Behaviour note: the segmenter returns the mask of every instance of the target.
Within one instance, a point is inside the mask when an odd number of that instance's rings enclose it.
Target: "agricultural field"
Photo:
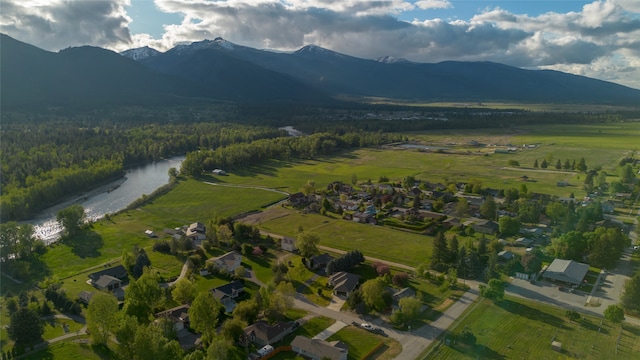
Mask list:
[[[477,306],[472,306],[458,323],[446,333],[443,342],[450,341],[448,346],[443,344],[429,354],[425,359],[475,359],[479,357],[485,359],[549,359],[568,358],[591,359],[635,359],[640,349],[640,328],[625,323],[622,332],[619,324],[613,324],[600,318],[587,315],[579,322],[571,322],[564,315],[564,309],[553,307],[524,299],[506,296],[504,300],[496,303],[488,299],[481,299]],[[560,352],[554,351],[551,347],[552,340],[563,343]],[[472,333],[466,338],[475,340],[463,340],[463,332]],[[621,342],[616,350],[618,336]]]

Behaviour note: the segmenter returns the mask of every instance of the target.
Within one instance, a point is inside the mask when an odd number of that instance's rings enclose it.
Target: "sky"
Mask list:
[[[236,0],[0,0],[0,32],[47,50],[56,51],[72,46],[93,45],[117,51],[146,46],[165,51],[176,45],[220,37],[239,45],[281,51],[294,51],[310,43],[356,57],[372,59],[388,56],[429,63],[448,60],[469,61],[491,61],[529,69],[552,69],[609,81],[640,89],[640,0],[554,0],[511,0],[495,1],[473,0]]]

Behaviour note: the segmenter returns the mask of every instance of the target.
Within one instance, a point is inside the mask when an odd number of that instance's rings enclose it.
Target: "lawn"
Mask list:
[[[429,354],[428,359],[475,359],[479,357],[487,359],[522,358],[535,359],[577,358],[586,359],[635,359],[640,349],[640,328],[629,325],[624,325],[624,330],[620,334],[620,327],[600,318],[588,315],[579,322],[570,322],[564,315],[564,309],[554,307],[514,297],[506,297],[504,301],[494,304],[491,300],[481,299],[477,307],[469,309],[465,318],[447,333],[445,338],[450,340],[450,346],[443,345]],[[475,339],[475,343],[462,341],[461,334],[465,331],[471,332]],[[550,348],[552,339],[562,343],[562,352],[558,353]],[[616,342],[620,335],[620,346],[616,353]]]
[[[79,343],[66,341],[52,344],[41,350],[29,355],[27,358],[31,360],[60,359],[80,359],[85,360],[96,359],[96,360],[112,358],[116,356],[110,350],[100,347],[83,343]]]
[[[347,344],[349,348],[348,357],[349,360],[359,360],[364,359],[370,354],[386,345],[384,353],[375,358],[391,358],[396,355],[401,351],[401,345],[395,340],[381,336],[353,326],[347,326],[329,337],[326,341],[341,341]]]
[[[295,210],[278,208],[270,211],[276,211],[282,214],[260,224],[259,227],[263,230],[277,234],[295,237],[299,226],[308,231],[317,234],[320,238],[320,244],[344,250],[360,250],[364,255],[414,266],[418,265],[430,257],[432,246],[432,237],[380,226],[360,224],[354,222],[316,214],[302,214]]]

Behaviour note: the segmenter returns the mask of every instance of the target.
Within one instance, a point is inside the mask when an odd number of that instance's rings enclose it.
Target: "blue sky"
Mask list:
[[[614,82],[640,89],[640,0],[570,0],[550,1],[530,0],[492,1],[470,0],[221,0],[0,0],[0,32],[50,51],[56,51],[70,46],[93,45],[118,51],[147,45],[164,52],[176,45],[220,36],[239,45],[291,52],[311,43],[339,52],[363,58],[397,57],[419,62],[460,61],[492,61],[529,69],[552,69]]]

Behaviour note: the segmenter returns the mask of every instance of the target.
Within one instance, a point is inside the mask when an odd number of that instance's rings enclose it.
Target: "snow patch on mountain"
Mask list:
[[[146,46],[144,47],[131,49],[120,52],[120,55],[124,56],[137,61],[160,54],[161,52],[152,48]]]
[[[402,58],[398,58],[390,56],[386,56],[376,59],[376,61],[383,63],[391,64],[398,63],[409,63],[410,61],[406,59]]]

